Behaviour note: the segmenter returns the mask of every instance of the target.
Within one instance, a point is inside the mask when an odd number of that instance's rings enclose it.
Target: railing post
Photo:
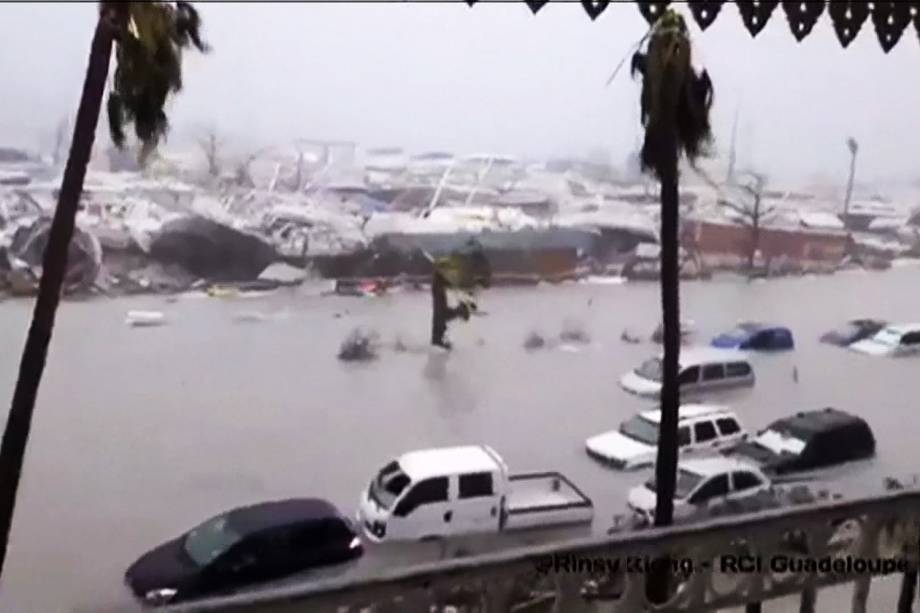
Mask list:
[[[514,578],[500,576],[486,581],[483,587],[485,610],[489,613],[506,613],[512,610],[512,599],[514,594],[515,582]]]
[[[815,613],[816,595],[817,591],[813,584],[809,583],[804,586],[801,595],[799,613]]]
[[[913,600],[915,597],[918,575],[917,564],[913,561],[909,566],[907,572],[903,574],[897,608],[897,613],[911,613],[913,609]]]
[[[855,581],[851,608],[853,613],[866,613],[866,607],[871,584],[872,576],[859,576]]]

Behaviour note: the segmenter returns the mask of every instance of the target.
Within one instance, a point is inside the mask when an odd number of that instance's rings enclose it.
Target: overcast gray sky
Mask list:
[[[297,137],[351,139],[367,145],[399,145],[411,148],[444,148],[460,152],[497,151],[536,156],[585,152],[592,147],[607,147],[619,163],[638,138],[638,87],[625,69],[608,89],[604,85],[614,66],[643,34],[647,26],[633,3],[613,5],[593,23],[578,4],[551,2],[534,17],[523,3],[467,5],[463,3],[366,4],[256,3],[199,3],[212,53],[204,57],[187,56],[186,88],[170,109],[178,131],[213,122],[220,130],[260,144]],[[709,69],[716,87],[715,131],[725,150],[735,109],[741,104],[740,158],[775,176],[824,174],[835,180],[846,175],[848,160],[844,139],[851,134],[861,143],[860,172],[863,178],[919,176],[916,159],[920,146],[920,47],[913,28],[887,57],[881,50],[869,22],[849,49],[841,50],[826,14],[809,38],[797,45],[780,8],[756,40],[744,30],[736,7],[728,5],[705,34],[694,30],[697,60]],[[76,109],[96,12],[95,3],[34,5],[0,4],[0,141],[31,146],[52,132],[56,120]]]

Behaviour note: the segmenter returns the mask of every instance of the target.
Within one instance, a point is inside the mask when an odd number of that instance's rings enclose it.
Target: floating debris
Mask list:
[[[681,342],[684,343],[690,339],[694,333],[695,329],[695,324],[692,320],[680,321],[680,330]],[[659,344],[663,343],[664,332],[663,328],[663,324],[659,324],[653,332],[651,336],[651,342]]]
[[[241,312],[233,316],[233,321],[240,323],[253,323],[266,321],[270,318],[262,313],[258,312]]]
[[[582,284],[601,285],[621,285],[626,283],[627,279],[620,276],[606,276],[590,275],[578,281]]]
[[[156,311],[145,311],[136,310],[128,312],[125,322],[132,327],[151,327],[163,325],[167,322],[165,316],[162,312]]]
[[[546,340],[539,333],[535,332],[531,332],[526,338],[524,342],[524,348],[530,351],[542,348],[546,346]]]
[[[568,320],[563,324],[563,328],[559,337],[562,342],[566,343],[585,344],[590,343],[590,337],[581,324],[572,320]]]
[[[378,358],[378,345],[379,337],[375,332],[366,330],[360,327],[354,329],[343,342],[338,353],[338,359],[345,361],[369,361]]]

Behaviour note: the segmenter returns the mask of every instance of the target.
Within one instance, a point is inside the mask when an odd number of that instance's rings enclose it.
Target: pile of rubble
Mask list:
[[[658,280],[658,204],[655,192],[638,178],[627,179],[577,162],[526,164],[511,157],[491,154],[458,157],[438,151],[411,156],[396,147],[366,151],[360,160],[353,143],[320,143],[321,154],[306,152],[315,141],[298,141],[293,148],[270,148],[246,157],[236,170],[200,177],[181,164],[160,160],[144,171],[88,172],[67,277],[67,292],[116,294],[177,291],[228,283],[244,291],[298,283],[308,270],[352,288],[374,279],[382,288],[395,282],[422,285],[431,278],[431,261],[476,238],[490,261],[495,284],[526,284],[567,280],[592,275],[620,275],[632,281]],[[768,207],[783,213],[759,228],[763,257],[749,260],[751,228],[720,210],[721,191],[689,185],[681,191],[682,220],[681,278],[709,279],[712,270],[736,270],[763,277],[828,272],[854,266],[881,271],[898,257],[920,256],[920,214],[868,222],[856,215],[861,229],[852,231],[832,211],[806,209],[808,199],[785,197]],[[33,294],[41,271],[41,257],[60,180],[52,171],[18,163],[12,171],[0,162],[0,289],[15,294]],[[264,278],[265,270],[281,262],[299,270],[287,280]],[[527,344],[536,349],[540,341],[533,337]]]

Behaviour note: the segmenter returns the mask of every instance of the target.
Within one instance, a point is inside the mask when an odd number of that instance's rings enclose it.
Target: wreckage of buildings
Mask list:
[[[67,291],[114,293],[171,292],[216,283],[262,288],[285,282],[260,278],[269,266],[279,261],[318,277],[342,281],[343,287],[369,280],[423,284],[430,282],[433,260],[475,240],[491,263],[494,285],[565,281],[588,275],[620,275],[635,281],[658,279],[658,203],[656,190],[642,177],[625,177],[602,165],[572,159],[533,163],[498,154],[457,155],[439,151],[411,154],[396,146],[360,151],[355,144],[297,141],[294,146],[274,148],[248,157],[237,171],[204,181],[189,165],[189,156],[164,157],[143,170],[107,155],[88,174],[69,265]],[[760,221],[756,230],[720,203],[733,196],[730,188],[687,184],[680,196],[682,211],[682,277],[705,280],[715,271],[744,269],[749,260],[770,274],[835,269],[844,265],[883,268],[894,258],[920,255],[920,217],[912,191],[892,202],[873,196],[853,199],[846,216],[834,198],[777,190],[764,193],[773,215]],[[0,164],[0,282],[11,293],[28,294],[35,291],[50,216],[60,182],[60,169],[35,156],[5,149]]]

